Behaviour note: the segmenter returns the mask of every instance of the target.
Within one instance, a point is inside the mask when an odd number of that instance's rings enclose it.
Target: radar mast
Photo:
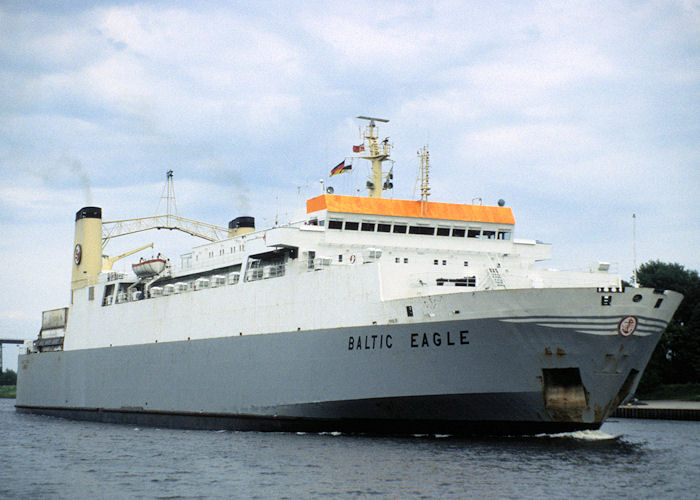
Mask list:
[[[368,146],[368,153],[357,157],[370,160],[372,164],[370,178],[366,185],[371,198],[381,198],[383,190],[393,188],[391,181],[393,174],[391,170],[387,173],[386,181],[383,181],[382,163],[386,161],[390,161],[390,153],[392,145],[389,142],[389,137],[387,137],[380,142],[378,140],[378,130],[375,122],[389,123],[388,119],[377,118],[362,116],[356,116],[360,119],[369,121],[369,125],[364,130],[363,137]]]

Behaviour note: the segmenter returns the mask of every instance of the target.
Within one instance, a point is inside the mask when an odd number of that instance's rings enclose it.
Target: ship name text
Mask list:
[[[469,330],[461,330],[458,334],[448,331],[443,333],[439,332],[427,333],[411,333],[407,339],[410,348],[436,348],[469,344],[468,336]],[[369,350],[392,349],[394,344],[394,337],[390,334],[376,334],[372,335],[348,336],[348,350]]]

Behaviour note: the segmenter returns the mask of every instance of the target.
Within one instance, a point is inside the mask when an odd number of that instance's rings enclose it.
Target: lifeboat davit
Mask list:
[[[138,263],[132,264],[132,268],[137,277],[141,278],[155,276],[163,272],[165,268],[166,264],[166,260],[162,258],[155,258],[148,260],[143,260]]]

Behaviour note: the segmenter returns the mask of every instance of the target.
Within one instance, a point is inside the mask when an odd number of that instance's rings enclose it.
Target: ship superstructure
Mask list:
[[[359,157],[372,161],[367,197],[322,194],[307,201],[305,218],[286,225],[259,230],[250,216],[231,220],[227,236],[196,247],[176,266],[164,257],[134,262],[134,275],[107,270],[102,261],[101,209],[88,206],[77,212],[71,307],[45,312],[41,333],[19,364],[18,410],[108,421],[189,427],[276,430],[331,430],[392,433],[438,432],[442,433],[529,432],[597,428],[622,400],[632,394],[660,335],[682,298],[675,292],[623,287],[619,276],[608,273],[608,264],[597,262],[586,272],[557,272],[536,268],[536,263],[550,258],[550,244],[515,238],[515,220],[510,207],[428,202],[427,167],[419,200],[385,199],[381,192],[390,188],[394,170],[382,171],[382,163],[390,159],[389,140],[379,141],[375,118],[360,117],[369,121]]]

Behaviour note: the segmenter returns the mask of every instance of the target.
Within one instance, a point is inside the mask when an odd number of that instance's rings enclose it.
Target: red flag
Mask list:
[[[362,145],[353,145],[353,152],[356,153],[363,152],[365,149],[364,144],[360,144]]]

